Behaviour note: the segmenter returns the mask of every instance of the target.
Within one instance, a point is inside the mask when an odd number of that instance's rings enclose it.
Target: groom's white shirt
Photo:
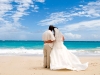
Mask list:
[[[50,30],[48,30],[44,32],[42,37],[43,41],[48,41],[49,40],[54,41],[55,39],[54,35],[53,34]],[[48,45],[52,48],[53,47],[53,43],[46,43],[43,45]]]

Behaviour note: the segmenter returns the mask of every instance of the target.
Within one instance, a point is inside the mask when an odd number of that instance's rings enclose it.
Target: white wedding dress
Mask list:
[[[62,38],[62,34],[57,28],[53,29],[55,30],[55,35],[56,41],[54,42],[54,46],[51,52],[50,57],[50,62],[51,60],[50,65],[50,69],[53,70],[65,69],[74,70],[78,71],[87,69],[88,65],[88,62],[83,64],[80,62],[79,58],[69,51],[63,43]]]

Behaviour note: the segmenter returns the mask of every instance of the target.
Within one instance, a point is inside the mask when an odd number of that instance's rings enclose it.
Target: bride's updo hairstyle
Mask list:
[[[59,29],[56,27],[53,28],[54,34],[55,37],[55,28]]]
[[[51,31],[54,30],[54,26],[52,25],[50,25],[49,27],[49,31],[50,29]]]

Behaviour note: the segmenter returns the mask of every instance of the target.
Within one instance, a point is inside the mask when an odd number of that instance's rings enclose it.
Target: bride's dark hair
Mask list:
[[[59,29],[56,27],[53,28],[54,34],[55,37],[55,28]]]

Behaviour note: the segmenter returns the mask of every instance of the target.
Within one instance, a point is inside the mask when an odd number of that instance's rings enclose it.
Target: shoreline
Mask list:
[[[35,57],[43,57],[43,54],[0,54],[0,56],[26,56],[27,57],[29,56],[32,57],[30,56]],[[99,55],[87,55],[89,54],[85,55],[80,55],[73,53],[75,55],[80,58],[81,57],[100,57],[100,53]]]
[[[0,56],[0,75],[100,75],[100,57],[79,57],[79,58],[82,63],[89,62],[89,64],[88,68],[84,71],[71,71],[66,69],[64,70],[58,70],[54,71],[46,68],[43,68],[43,56]]]

